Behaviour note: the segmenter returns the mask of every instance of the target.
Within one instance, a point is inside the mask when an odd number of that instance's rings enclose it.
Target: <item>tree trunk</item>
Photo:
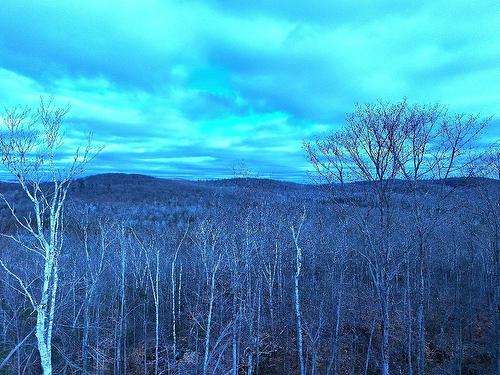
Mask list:
[[[215,294],[215,284],[216,274],[221,260],[221,256],[220,254],[217,263],[212,271],[210,289],[209,312],[208,310],[207,326],[205,336],[205,349],[203,365],[203,375],[207,375],[208,372],[209,356],[210,338],[212,321],[213,309]]]
[[[388,300],[387,291],[383,291],[384,296],[382,300],[382,329],[383,331],[381,355],[382,357],[382,375],[390,375],[389,366],[389,340],[390,326],[388,306]]]
[[[50,347],[47,341],[46,336],[46,312],[40,308],[37,313],[36,334],[38,349],[40,357],[40,361],[43,373],[43,375],[52,375],[52,371],[51,354]]]
[[[305,375],[305,367],[303,353],[303,342],[302,331],[303,333],[300,299],[299,282],[301,270],[302,262],[302,253],[300,247],[296,245],[296,263],[296,272],[294,278],[295,310],[297,323],[297,348],[299,360],[300,368],[300,375]]]
[[[372,342],[375,326],[375,320],[376,319],[372,318],[372,322],[371,327],[370,334],[367,351],[366,359],[365,364],[364,375],[366,375],[368,374],[368,370],[371,353]]]
[[[419,270],[419,281],[418,300],[417,323],[418,336],[417,355],[417,371],[418,375],[425,375],[425,340],[424,315],[425,293],[424,266],[425,257],[423,240],[419,233]]]

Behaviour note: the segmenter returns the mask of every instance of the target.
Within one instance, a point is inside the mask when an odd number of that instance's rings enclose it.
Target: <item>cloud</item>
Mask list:
[[[496,2],[434,1],[395,3],[391,1],[332,2],[291,0],[286,2],[205,0],[169,1],[91,1],[87,2],[17,0],[4,3],[0,17],[0,101],[4,107],[18,103],[35,103],[39,95],[53,95],[59,104],[69,103],[72,109],[68,121],[68,147],[75,146],[88,131],[93,131],[96,141],[109,145],[92,170],[120,170],[158,174],[220,177],[232,172],[232,165],[242,160],[261,175],[279,173],[280,178],[298,178],[307,166],[301,148],[301,140],[339,126],[355,102],[407,97],[414,102],[439,101],[450,106],[450,110],[494,115],[499,103],[500,58],[500,10]],[[499,137],[498,127],[487,134],[490,140]]]

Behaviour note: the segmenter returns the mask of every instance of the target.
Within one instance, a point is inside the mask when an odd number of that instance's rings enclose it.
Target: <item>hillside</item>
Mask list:
[[[472,375],[493,374],[497,309],[494,295],[498,260],[498,227],[500,182],[486,179],[462,179],[421,182],[413,194],[413,185],[403,181],[391,181],[385,207],[378,204],[373,183],[355,183],[331,187],[252,178],[205,181],[171,180],[133,174],[104,174],[77,179],[71,187],[64,215],[64,233],[60,266],[61,292],[57,295],[58,307],[54,333],[55,361],[59,373],[70,366],[76,375],[82,365],[94,372],[112,373],[117,361],[125,363],[130,373],[152,373],[155,365],[186,375],[199,373],[206,352],[216,375],[218,366],[244,373],[251,367],[263,374],[299,374],[297,355],[297,295],[299,295],[305,359],[318,367],[318,373],[325,373],[335,355],[339,374],[364,373],[379,374],[383,332],[389,326],[390,367],[406,368],[409,356],[417,357],[418,307],[425,306],[425,364],[430,375],[461,372]],[[32,285],[40,286],[41,263],[37,240],[29,237],[13,219],[8,207],[0,206],[1,232],[15,237],[0,237],[0,258]],[[32,314],[24,315],[26,301],[15,287],[9,273],[0,272],[0,317],[21,316],[14,327],[24,338],[34,326]],[[32,206],[16,184],[0,183],[0,191],[13,205],[15,214],[30,221]],[[39,362],[27,352],[35,340],[30,335],[20,353],[31,373],[39,373]],[[20,338],[6,334],[0,344],[0,359]],[[379,295],[385,289],[389,313],[383,314]],[[408,346],[407,333],[411,331],[412,346]],[[199,344],[208,341],[208,351]]]

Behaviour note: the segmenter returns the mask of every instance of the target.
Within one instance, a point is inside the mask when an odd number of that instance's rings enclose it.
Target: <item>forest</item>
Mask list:
[[[485,145],[481,137],[491,119],[469,114],[452,114],[439,104],[415,105],[404,100],[356,105],[339,130],[303,143],[304,156],[309,162],[311,180],[299,183],[236,176],[230,179],[199,181],[175,180],[128,174],[85,175],[88,163],[99,163],[101,148],[91,141],[70,154],[62,136],[67,110],[42,101],[39,108],[16,107],[4,113],[0,145],[3,165],[16,181],[0,182],[0,374],[195,374],[406,375],[442,374],[483,375],[500,373],[500,157],[498,145]]]

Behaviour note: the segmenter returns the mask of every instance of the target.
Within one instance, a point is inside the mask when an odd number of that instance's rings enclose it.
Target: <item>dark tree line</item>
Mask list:
[[[33,117],[26,112],[9,112],[7,132],[2,137],[3,164],[18,178],[19,185],[6,187],[2,195],[8,207],[2,213],[0,292],[0,371],[9,374],[273,374],[494,374],[499,368],[499,286],[500,192],[498,180],[477,177],[481,174],[497,177],[499,165],[498,152],[478,152],[476,141],[488,121],[476,116],[448,114],[442,106],[415,106],[404,101],[357,106],[340,132],[304,146],[322,186],[300,186],[294,194],[279,185],[268,192],[254,180],[236,180],[234,189],[215,184],[192,198],[193,207],[177,206],[172,196],[155,197],[154,216],[152,206],[100,202],[77,194],[86,185],[85,179],[72,183],[95,151],[89,147],[77,153],[71,168],[55,162],[58,130],[65,113],[46,105]]]

